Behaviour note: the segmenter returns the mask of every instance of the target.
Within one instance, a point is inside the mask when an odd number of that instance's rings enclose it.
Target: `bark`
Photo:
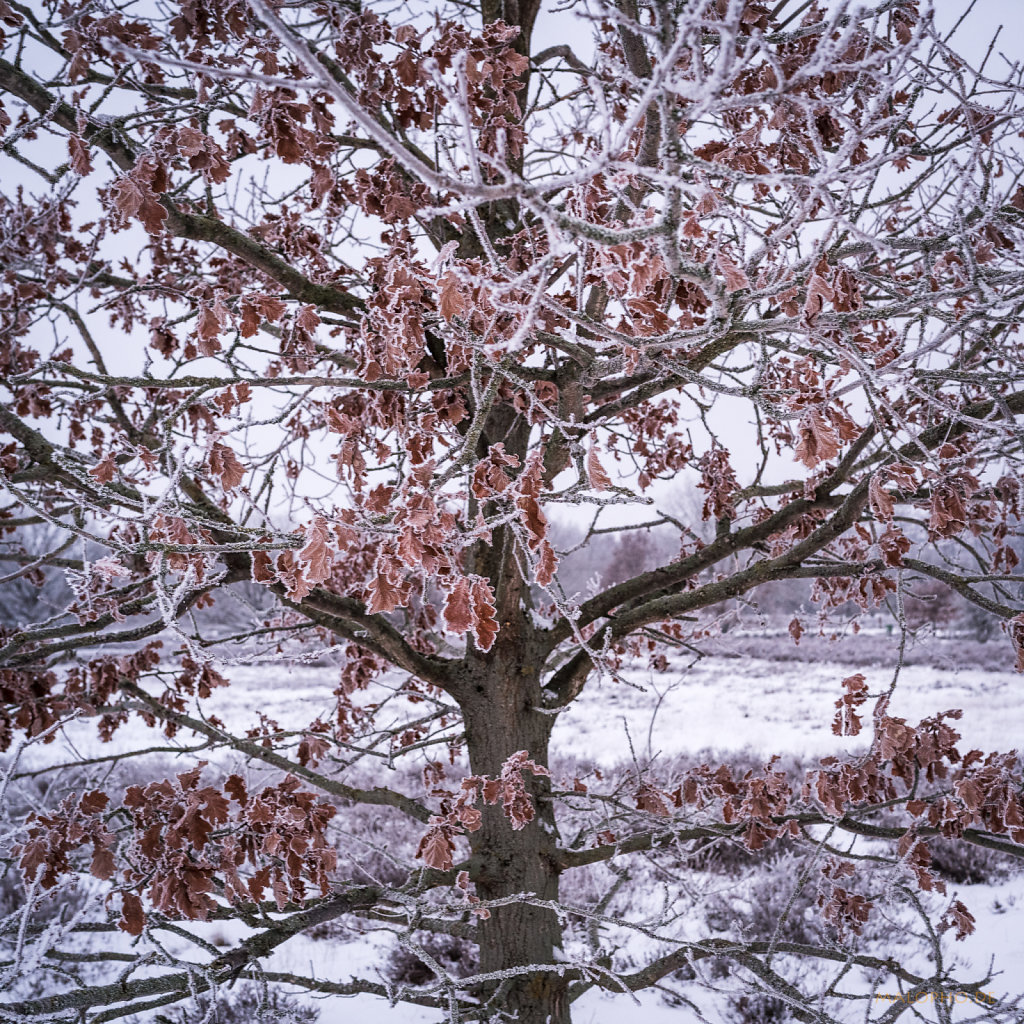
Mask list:
[[[518,644],[506,639],[486,661],[481,660],[463,704],[466,738],[472,772],[498,776],[507,757],[524,748],[537,763],[548,766],[548,745],[554,716],[541,714],[540,659],[534,655],[533,643]],[[526,892],[544,900],[557,900],[559,881],[556,828],[548,779],[526,775],[525,782],[534,799],[536,817],[523,829],[514,831],[500,806],[484,808],[482,827],[472,835],[471,877],[479,897],[486,901]],[[480,971],[487,973],[531,965],[554,964],[562,943],[562,927],[554,911],[521,902],[493,909],[489,918],[479,922]],[[481,997],[490,1001],[491,1009],[512,1015],[523,1024],[569,1024],[568,981],[553,971],[535,970],[488,985]]]

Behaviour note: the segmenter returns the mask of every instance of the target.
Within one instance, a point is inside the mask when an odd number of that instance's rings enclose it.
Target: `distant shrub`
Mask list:
[[[814,912],[815,889],[812,883],[794,894],[796,882],[801,874],[801,861],[794,857],[785,857],[771,873],[770,880],[763,871],[751,878],[744,897],[725,892],[715,893],[708,901],[706,912],[707,923],[712,930],[754,941],[773,940],[809,944],[825,941],[827,928],[819,913]]]
[[[932,858],[931,866],[935,873],[947,880],[959,885],[994,884],[1002,881],[1024,870],[1024,862],[1004,853],[966,843],[939,838],[928,843]]]
[[[305,1004],[301,999],[254,985],[247,985],[229,993],[219,994],[214,1001],[211,1014],[211,999],[207,996],[201,996],[185,1008],[178,1008],[173,1016],[159,1015],[154,1019],[161,1024],[272,1024],[316,1024],[320,1016],[318,1008]]]
[[[422,933],[417,935],[416,942],[443,968],[454,977],[463,978],[475,973],[478,967],[478,954],[473,944],[459,937],[433,933]],[[418,987],[428,985],[436,980],[436,975],[426,962],[406,947],[398,946],[390,952],[384,973],[394,984]]]
[[[729,1018],[730,1024],[784,1024],[794,1019],[792,1012],[782,1000],[764,993],[754,993],[738,996],[730,1000],[730,1011]]]
[[[31,917],[33,926],[44,926],[57,919],[67,920],[75,915],[84,905],[88,897],[76,884],[62,886],[56,890],[38,895]],[[25,905],[25,892],[20,873],[9,865],[0,876],[0,945],[11,937],[5,927],[6,921]]]

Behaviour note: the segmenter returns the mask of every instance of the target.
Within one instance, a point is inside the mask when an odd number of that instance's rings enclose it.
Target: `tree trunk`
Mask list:
[[[540,681],[525,649],[502,644],[482,670],[463,708],[468,752],[473,773],[496,776],[509,756],[526,749],[533,760],[547,767],[549,737],[554,718],[533,710],[540,702]],[[527,774],[524,781],[535,802],[536,816],[524,829],[514,831],[500,806],[484,808],[482,827],[471,836],[472,850],[471,875],[480,899],[491,900],[525,892],[553,902],[558,896],[558,867],[554,853],[557,838],[548,779]],[[519,902],[492,909],[491,916],[478,924],[481,972],[497,972],[517,967],[554,964],[562,943],[562,928],[557,915],[548,909]],[[491,1007],[524,1024],[570,1024],[566,981],[553,971],[535,971],[488,984],[480,995],[490,1000]]]

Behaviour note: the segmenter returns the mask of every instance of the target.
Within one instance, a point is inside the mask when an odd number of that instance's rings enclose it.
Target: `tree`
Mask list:
[[[982,992],[988,979],[954,977],[942,956],[940,932],[972,929],[971,912],[929,870],[928,841],[940,835],[1019,857],[1024,843],[1020,773],[1014,754],[960,754],[948,712],[914,726],[887,713],[890,692],[871,695],[862,675],[837,683],[835,733],[857,735],[867,699],[875,698],[869,751],[789,772],[637,763],[624,773],[568,779],[552,776],[551,729],[598,675],[615,679],[629,660],[699,654],[711,609],[776,580],[811,579],[821,612],[894,601],[905,572],[934,579],[1002,620],[1024,668],[1024,617],[1014,583],[1013,535],[1020,527],[1022,313],[1021,69],[990,51],[982,66],[962,56],[917,1],[620,0],[562,12],[537,33],[537,0],[442,3],[439,16],[415,6],[273,0],[182,0],[175,4],[1,0],[3,371],[6,564],[28,570],[41,560],[18,549],[18,531],[44,521],[61,532],[43,563],[62,567],[74,593],[63,614],[3,636],[0,735],[5,747],[51,741],[72,720],[91,716],[114,744],[126,721],[201,741],[215,765],[146,775],[146,752],[120,749],[54,785],[55,806],[28,807],[14,823],[7,857],[27,888],[5,967],[17,979],[28,967],[50,985],[33,995],[4,995],[4,1020],[107,1020],[154,1013],[244,977],[320,994],[390,993],[376,978],[317,978],[259,968],[282,942],[338,919],[389,920],[407,943],[425,930],[460,936],[478,949],[478,970],[460,980],[427,960],[440,977],[397,998],[437,1008],[451,1019],[568,1023],[573,1001],[592,987],[637,991],[723,966],[799,1020],[836,1020],[844,1011],[842,978],[903,992],[879,1017],[893,1021],[923,993]],[[690,853],[739,845],[765,859],[783,849],[807,854],[793,874],[831,931],[812,942],[681,932],[670,910],[643,922],[621,901],[633,861],[685,887]],[[202,710],[229,683],[237,648],[207,635],[193,612],[254,581],[275,599],[270,614],[253,602],[245,656],[341,660],[331,713],[293,732],[272,721],[247,736]],[[548,525],[552,509],[569,509],[591,538],[606,529],[678,528],[678,555],[588,596],[561,589]],[[367,883],[331,828],[357,804],[419,841],[415,868],[393,880]],[[868,945],[871,922],[894,906],[936,915],[932,964],[900,963],[897,950]],[[46,894],[90,873],[104,900],[93,915],[31,923]],[[706,536],[658,510],[669,480],[688,472],[702,490]],[[644,925],[649,959],[633,966],[602,943],[615,929]],[[846,841],[869,836],[888,870],[886,885],[861,889],[857,849]],[[559,894],[573,875],[606,869],[610,887],[576,903]],[[275,770],[264,784],[218,772],[218,750]],[[204,945],[201,921],[237,922],[229,948]],[[101,774],[136,753],[138,784],[123,789]],[[424,768],[425,789],[383,767],[407,763]],[[931,546],[955,538],[959,563],[926,557]],[[1011,1002],[990,1005],[991,1019],[1012,1019]]]

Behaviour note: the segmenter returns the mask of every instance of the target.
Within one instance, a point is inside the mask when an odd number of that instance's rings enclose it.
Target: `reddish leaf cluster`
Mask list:
[[[62,876],[73,870],[68,856],[88,844],[92,845],[91,873],[101,879],[109,879],[114,873],[113,847],[117,837],[108,829],[106,820],[102,815],[109,802],[108,796],[100,791],[91,791],[79,797],[73,795],[64,799],[55,811],[42,815],[35,815],[29,820],[26,840],[14,848],[24,880],[29,884],[38,879],[44,890],[55,887]]]
[[[338,856],[327,840],[326,828],[336,809],[300,789],[298,780],[291,776],[252,795],[239,775],[232,775],[223,789],[200,784],[204,763],[171,779],[127,788],[120,813],[131,822],[122,845],[122,929],[140,935],[146,921],[141,896],[157,910],[173,918],[206,920],[218,905],[214,895],[223,883],[223,897],[232,902],[260,902],[268,888],[280,909],[290,902],[303,903],[309,882],[324,896]],[[90,872],[101,880],[114,877],[116,836],[109,828],[108,795],[98,791],[64,801],[56,812],[30,819],[27,839],[16,851],[25,880],[33,881],[42,867],[41,884],[48,889],[73,868],[69,856],[85,842],[94,846]],[[253,870],[243,879],[238,870],[249,864]]]
[[[420,841],[416,856],[423,859],[427,866],[439,870],[447,870],[452,867],[455,848],[454,837],[460,834],[477,831],[482,825],[482,813],[474,806],[480,797],[488,805],[500,804],[513,830],[522,830],[535,817],[534,804],[526,788],[522,773],[527,770],[535,776],[550,776],[548,770],[530,759],[527,751],[523,750],[512,755],[504,762],[500,775],[496,778],[474,775],[463,778],[458,794],[437,786],[431,793],[441,797],[441,813],[430,818],[430,826]]]
[[[801,832],[796,817],[812,800],[837,821],[858,808],[902,802],[909,819],[897,842],[898,854],[923,891],[945,892],[945,887],[928,871],[932,856],[919,831],[924,826],[950,838],[962,835],[966,828],[979,828],[1024,845],[1024,781],[1016,754],[988,754],[972,751],[962,757],[955,745],[960,736],[945,720],[960,717],[955,711],[924,720],[915,727],[886,714],[884,698],[876,706],[874,739],[869,754],[851,762],[828,757],[795,784],[771,761],[760,773],[750,770],[739,779],[728,764],[713,769],[705,763],[687,770],[672,793],[644,778],[635,792],[637,808],[666,819],[685,805],[712,812],[725,823],[745,826],[739,835],[750,850],[758,850],[771,840]],[[873,903],[836,882],[854,871],[849,864],[830,861],[819,889],[819,903],[825,916],[839,931],[860,932]],[[856,736],[861,722],[854,710],[865,702],[867,686],[859,673],[843,681],[846,694],[837,703],[836,732]],[[943,788],[930,795],[921,787],[942,782]],[[613,835],[597,841],[614,843]]]
[[[868,689],[865,678],[860,672],[843,680],[841,685],[848,691],[835,704],[837,710],[832,727],[833,734],[841,736],[855,736],[860,733],[862,725],[861,717],[856,713],[856,709],[866,702]]]
[[[124,683],[134,682],[155,667],[159,660],[160,641],[149,644],[130,655],[118,657],[105,656],[92,659],[84,666],[73,666],[60,680],[54,671],[45,671],[30,667],[0,670],[0,752],[9,748],[15,729],[29,737],[38,736],[73,711],[93,715],[110,703]],[[101,739],[109,740],[117,726],[127,717],[125,712],[103,714],[98,722]],[[56,732],[45,737],[45,742],[53,742]]]
[[[846,932],[860,934],[868,920],[874,903],[838,882],[855,874],[854,865],[831,857],[821,868],[816,901],[821,910],[823,918],[835,927],[839,938],[843,939]]]
[[[30,668],[25,669],[0,669],[0,751],[6,751],[10,746],[15,728],[28,736],[39,736],[58,720],[60,713],[67,705],[60,695],[53,693],[59,682],[54,672]],[[47,737],[47,741],[52,741],[53,735]]]
[[[739,489],[739,484],[731,464],[729,450],[715,444],[700,458],[701,479],[697,485],[707,494],[703,507],[702,516],[705,520],[731,517],[734,513],[733,496]]]
[[[488,582],[480,577],[462,577],[451,581],[444,607],[445,625],[449,632],[460,634],[472,632],[475,646],[483,652],[490,651],[499,628],[495,616],[494,595]]]

